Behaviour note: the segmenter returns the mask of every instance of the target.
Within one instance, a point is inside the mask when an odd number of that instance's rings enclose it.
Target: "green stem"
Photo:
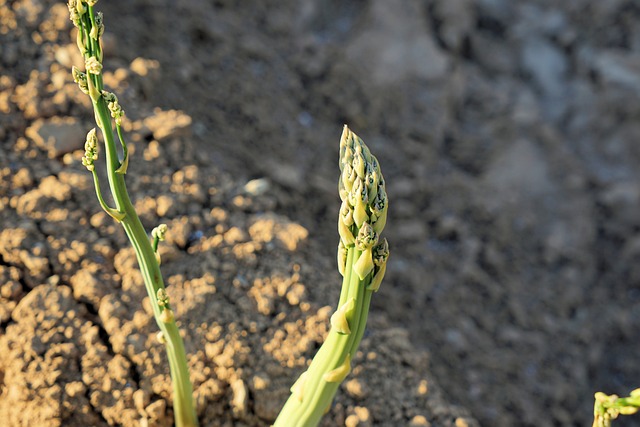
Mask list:
[[[156,255],[153,247],[128,195],[124,178],[128,156],[127,149],[119,126],[116,127],[124,152],[124,160],[119,162],[110,114],[105,101],[101,95],[103,87],[102,75],[87,73],[87,79],[91,93],[92,86],[96,90],[91,97],[97,123],[101,130],[106,148],[106,163],[109,186],[116,206],[115,210],[107,206],[100,193],[100,189],[95,171],[93,173],[96,189],[101,206],[111,215],[115,211],[134,249],[139,266],[152,307],[155,319],[166,341],[166,346],[173,386],[173,393],[175,425],[179,427],[194,427],[199,425],[193,402],[193,392],[189,374],[184,344],[174,319],[165,322],[161,316],[161,308],[158,303],[157,290],[165,288]],[[85,60],[92,56],[100,58],[100,50],[99,41],[90,37],[90,29],[96,25],[93,8],[89,6],[89,11],[82,16],[79,31],[83,32],[86,51]]]
[[[91,45],[91,51],[96,57],[100,57],[101,51],[99,41],[90,37],[89,33],[89,38]],[[95,15],[93,6],[88,6],[88,12],[87,14],[89,18],[90,24],[90,28],[95,28],[97,27],[95,19]]]
[[[156,321],[166,340],[166,348],[170,365],[171,376],[173,381],[174,401],[174,411],[176,426],[181,427],[197,426],[198,424],[192,397],[192,386],[190,382],[184,345],[178,329],[174,320],[166,323],[161,320],[161,309],[157,302],[157,290],[165,288],[155,254],[145,230],[136,212],[127,192],[123,174],[115,173],[119,165],[111,125],[101,128],[107,147],[107,164],[109,183],[114,200],[119,210],[126,214],[121,222],[134,249],[151,303]],[[100,100],[95,106],[103,123],[110,123],[108,114],[104,100]]]
[[[351,319],[348,319],[351,330],[351,334],[340,334],[332,327],[327,338],[313,359],[307,371],[303,389],[302,400],[295,393],[290,396],[275,422],[273,427],[308,427],[317,426],[323,415],[330,405],[342,381],[329,382],[324,379],[325,374],[343,365],[347,357],[353,358],[363,336],[366,324],[372,292],[365,290],[371,279],[371,274],[361,281],[351,267],[362,253],[352,246],[347,249],[347,263],[338,307],[353,297],[356,305],[351,314]]]
[[[121,126],[118,124],[116,124],[116,127],[118,138],[122,147],[123,153],[123,159],[119,168],[115,171],[120,174],[126,174],[128,166],[129,158],[127,145],[124,139],[122,132]],[[157,248],[157,243],[154,250],[154,252]]]
[[[156,235],[154,238],[153,236],[152,247],[153,251],[156,252],[157,252],[160,239],[159,241],[159,239]]]
[[[123,219],[125,214],[115,209],[109,207],[105,201],[102,195],[99,182],[98,175],[94,168],[92,172],[94,181],[94,185],[96,190],[96,194],[100,205],[103,209],[108,214],[117,221],[119,222]]]

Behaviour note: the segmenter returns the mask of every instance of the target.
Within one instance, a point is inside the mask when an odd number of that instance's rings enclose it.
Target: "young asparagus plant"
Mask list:
[[[611,427],[612,421],[617,418],[619,414],[626,415],[631,415],[637,413],[640,408],[640,389],[634,389],[628,397],[621,398],[616,395],[607,395],[601,392],[595,393],[594,418],[593,427]]]
[[[338,220],[338,230],[340,237],[338,248],[338,267],[343,278],[341,292],[337,309],[331,317],[331,328],[327,338],[313,359],[306,372],[301,375],[291,388],[292,393],[275,422],[274,427],[305,427],[316,426],[329,407],[340,384],[351,371],[351,360],[355,355],[364,333],[372,294],[378,290],[385,272],[389,251],[386,239],[378,240],[385,225],[387,216],[387,198],[384,181],[378,162],[361,139],[345,126],[340,143],[340,167],[339,192],[342,203]]]
[[[98,139],[95,128],[88,132],[83,161],[83,165],[92,173],[98,200],[104,211],[122,225],[134,249],[151,303],[156,321],[160,329],[158,337],[166,346],[173,386],[174,413],[176,426],[181,427],[197,426],[197,419],[193,404],[192,391],[183,341],[180,335],[159,268],[160,260],[157,250],[158,242],[163,240],[167,229],[166,225],[161,225],[153,230],[151,242],[134,208],[127,191],[124,179],[129,162],[129,153],[123,135],[121,126],[124,113],[115,94],[104,90],[102,74],[102,62],[103,56],[101,39],[104,29],[102,13],[93,11],[97,0],[69,0],[68,4],[71,20],[77,29],[77,45],[85,60],[85,73],[74,67],[72,71],[74,79],[84,93],[91,97],[96,123],[101,132],[106,152],[106,171],[115,207],[110,207],[102,196],[98,176],[95,169],[95,162],[98,158]],[[113,127],[114,123],[118,139],[122,149],[122,160],[118,155]]]

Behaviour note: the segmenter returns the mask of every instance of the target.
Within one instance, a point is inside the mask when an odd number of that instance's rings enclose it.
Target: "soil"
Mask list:
[[[171,231],[161,248],[164,276],[184,335],[200,420],[204,426],[263,426],[273,422],[293,383],[324,338],[341,283],[335,264],[339,135],[345,122],[366,141],[381,163],[391,204],[385,234],[392,248],[385,282],[373,300],[368,331],[349,377],[322,424],[326,426],[551,426],[590,425],[594,391],[624,394],[639,386],[640,258],[640,123],[640,8],[632,0],[357,0],[270,0],[261,2],[134,0],[98,2],[105,15],[105,80],[127,112],[125,128],[132,155],[126,182],[147,229],[165,221]],[[94,124],[88,99],[71,80],[70,67],[81,64],[64,2],[49,0],[0,0],[0,420],[7,426],[170,426],[172,414],[168,366],[132,251],[122,229],[99,209],[90,176],[81,164],[84,135]],[[628,417],[617,425],[640,425],[638,418]]]

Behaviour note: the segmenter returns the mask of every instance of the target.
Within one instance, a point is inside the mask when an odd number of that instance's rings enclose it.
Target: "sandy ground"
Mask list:
[[[339,291],[339,275],[335,267],[338,139],[344,122],[365,139],[382,164],[391,204],[386,234],[392,249],[385,282],[373,302],[369,327],[354,369],[325,421],[325,426],[555,426],[590,425],[594,391],[623,394],[640,385],[638,325],[640,316],[640,190],[640,100],[640,8],[631,0],[526,1],[522,0],[325,0],[240,2],[226,1],[99,1],[105,16],[105,80],[127,112],[126,131],[134,153],[127,177],[130,192],[148,229],[165,221],[171,230],[163,247],[163,270],[185,337],[199,415],[204,426],[263,426],[274,420],[292,382],[321,343]],[[98,208],[90,177],[80,162],[85,133],[93,126],[89,102],[70,79],[70,65],[81,65],[64,2],[37,0],[0,0],[0,367],[0,418],[12,426],[170,425],[172,412],[168,368],[129,244],[121,229]],[[640,425],[632,416],[618,425]]]

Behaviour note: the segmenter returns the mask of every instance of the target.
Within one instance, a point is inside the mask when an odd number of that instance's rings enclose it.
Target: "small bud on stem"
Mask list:
[[[72,75],[75,83],[77,83],[80,89],[83,93],[88,95],[89,91],[87,82],[87,78],[86,74],[74,66],[72,68]]]
[[[338,333],[343,334],[350,334],[351,332],[347,316],[350,315],[355,307],[355,302],[354,298],[349,298],[349,300],[339,307],[337,311],[332,315],[330,320],[332,326]]]
[[[163,223],[156,227],[152,230],[151,234],[154,239],[158,239],[159,241],[163,241],[165,240],[166,232],[168,231],[168,227],[167,225]]]
[[[85,68],[87,72],[96,75],[100,75],[102,71],[102,65],[99,61],[95,56],[90,56],[85,62]]]
[[[323,376],[323,380],[330,383],[339,383],[343,381],[351,371],[351,355],[347,354],[344,361],[342,365],[333,370],[328,372]]]
[[[82,159],[82,163],[88,170],[93,172],[95,168],[94,163],[98,158],[98,142],[96,134],[96,130],[97,129],[93,128],[88,132],[87,136],[84,148],[85,148],[85,153]]]

